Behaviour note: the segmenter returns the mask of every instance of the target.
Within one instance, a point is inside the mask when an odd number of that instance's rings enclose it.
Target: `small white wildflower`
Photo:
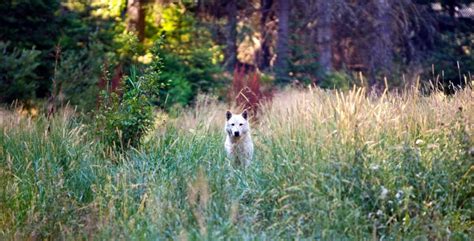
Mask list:
[[[395,194],[396,199],[401,199],[403,195],[403,191],[402,190],[398,190],[400,191],[397,191],[396,196]]]
[[[386,198],[389,191],[388,189],[387,189],[383,186],[381,186],[381,192],[380,197],[381,199],[385,199]]]
[[[470,147],[469,152],[468,150],[469,155],[474,156],[474,146],[472,147]]]
[[[417,139],[415,142],[416,145],[420,145],[424,144],[424,141],[420,139]]]
[[[433,206],[434,202],[432,201],[428,202],[424,202],[424,203],[427,208],[431,208]]]
[[[375,164],[371,164],[370,169],[373,170],[377,170],[381,167],[379,165]]]
[[[383,211],[379,210],[376,212],[377,217],[378,216],[382,216],[383,215]]]

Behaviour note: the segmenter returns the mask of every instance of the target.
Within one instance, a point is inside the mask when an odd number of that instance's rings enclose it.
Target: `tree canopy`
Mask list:
[[[5,0],[0,3],[0,42],[2,51],[0,67],[0,101],[6,103],[16,100],[25,101],[38,100],[53,96],[85,109],[94,108],[103,81],[121,83],[133,65],[144,70],[152,58],[151,47],[160,40],[159,54],[164,68],[160,76],[167,85],[156,104],[167,109],[176,104],[185,105],[191,103],[199,92],[211,93],[224,97],[230,82],[230,76],[236,67],[262,74],[270,86],[293,84],[315,84],[322,87],[346,89],[355,84],[375,88],[388,83],[391,88],[402,88],[419,80],[424,83],[435,82],[446,88],[470,84],[474,58],[471,53],[473,45],[474,17],[473,2],[466,0],[407,0],[333,1],[303,0],[281,1],[271,0],[233,1],[101,0]]]

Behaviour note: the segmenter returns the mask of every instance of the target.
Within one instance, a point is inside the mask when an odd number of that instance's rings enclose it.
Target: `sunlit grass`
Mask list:
[[[146,143],[139,149],[123,153],[110,151],[93,136],[89,126],[78,121],[70,111],[63,111],[51,120],[41,117],[31,120],[12,113],[3,112],[0,128],[0,239],[53,238],[138,239],[213,239],[234,237],[238,239],[284,239],[305,238],[329,240],[340,239],[443,239],[466,240],[473,236],[473,120],[472,90],[466,89],[452,96],[445,96],[440,93],[425,97],[414,94],[397,95],[387,93],[380,97],[368,96],[362,88],[345,93],[327,92],[317,88],[301,91],[289,90],[276,95],[272,103],[262,107],[262,113],[252,126],[257,155],[248,170],[235,169],[226,158],[223,148],[224,135],[223,130],[226,106],[206,97],[200,98],[195,107],[184,111],[176,119],[160,112],[156,125],[157,129],[146,137]]]

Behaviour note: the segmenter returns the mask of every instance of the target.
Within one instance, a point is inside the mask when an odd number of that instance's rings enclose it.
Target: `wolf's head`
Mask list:
[[[229,111],[226,112],[226,120],[227,118],[225,129],[227,133],[230,137],[238,138],[247,134],[250,130],[248,119],[248,114],[246,110],[241,114],[234,114]]]

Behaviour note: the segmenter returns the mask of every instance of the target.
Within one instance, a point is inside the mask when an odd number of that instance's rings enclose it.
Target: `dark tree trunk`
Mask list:
[[[276,75],[277,82],[282,83],[288,83],[290,79],[288,75],[288,63],[289,47],[288,43],[289,41],[289,21],[290,5],[288,0],[278,0],[279,7],[278,16],[279,21],[278,22],[278,35],[276,51],[277,56],[274,68]]]
[[[373,41],[371,47],[371,54],[369,62],[370,74],[370,86],[377,84],[377,75],[379,72],[382,76],[387,77],[392,69],[393,61],[393,55],[392,48],[393,44],[391,39],[392,35],[392,19],[390,13],[391,5],[389,0],[375,0],[376,7],[375,32],[373,37]]]
[[[318,20],[317,38],[319,54],[319,63],[323,71],[323,75],[329,74],[332,70],[332,2],[325,0],[319,0],[318,5],[318,10],[319,22]]]
[[[237,46],[236,42],[237,36],[237,7],[236,0],[229,0],[226,6],[228,21],[226,26],[227,32],[225,56],[226,58],[225,66],[228,70],[232,71],[237,63]]]
[[[271,11],[272,3],[273,5],[273,0],[261,0],[261,9],[260,28],[260,32],[262,37],[261,44],[261,50],[258,56],[257,62],[259,69],[263,70],[269,67],[270,61],[270,33],[267,32],[266,23]]]
[[[128,18],[127,23],[127,29],[128,31],[132,31],[136,33],[140,42],[143,42],[145,33],[145,17],[144,0],[128,0],[127,5],[127,14]]]
[[[455,19],[456,7],[456,0],[448,0],[447,2],[446,0],[447,9],[448,7],[448,12],[451,17],[451,18]]]

